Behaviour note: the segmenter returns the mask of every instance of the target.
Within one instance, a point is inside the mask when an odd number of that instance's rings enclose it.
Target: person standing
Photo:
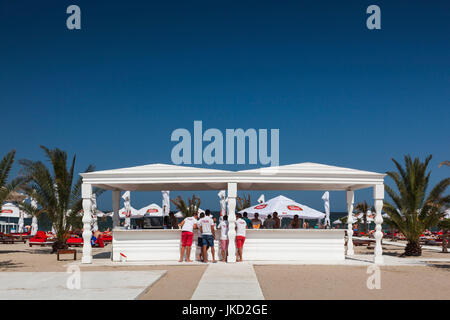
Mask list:
[[[200,247],[199,252],[197,256],[197,260],[199,261],[203,261],[203,242],[202,233],[200,227],[201,220],[205,217],[205,213],[203,212],[201,212],[197,224],[198,232],[197,247]]]
[[[255,212],[254,217],[251,221],[253,230],[254,229],[259,229],[261,227],[262,223],[263,222],[259,219],[259,215],[260,214],[256,213]]]
[[[281,224],[280,218],[278,218],[278,214],[279,213],[275,212],[273,214],[273,219],[275,222],[274,227],[272,228],[276,229],[279,229]]]
[[[245,241],[246,233],[246,229],[247,223],[246,225],[245,219],[244,221],[239,213],[237,214],[238,218],[236,221],[236,245],[237,251],[236,253],[237,257],[236,258],[236,262],[242,262],[243,260],[243,246]]]
[[[252,229],[253,228],[252,221],[248,218],[247,213],[248,212],[244,212],[243,215],[243,219],[246,223],[248,229]]]
[[[193,229],[197,229],[197,221],[198,215],[196,212],[192,217],[187,217],[179,224],[179,228],[180,226],[182,232],[181,237],[181,249],[179,262],[183,262],[183,258],[186,249],[186,262],[192,262],[192,260],[190,260],[190,255],[193,237]]]
[[[299,229],[301,224],[301,222],[298,216],[299,215],[295,215],[293,219],[290,223],[290,227],[293,229]]]
[[[227,215],[223,216],[223,220],[220,222],[218,227],[221,231],[220,242],[222,257],[222,262],[226,262],[226,260],[228,252],[228,243],[229,245],[228,232],[229,228]]]
[[[275,224],[275,222],[272,218],[270,214],[269,214],[265,220],[264,219],[263,228],[266,229],[273,229]]]
[[[173,212],[170,212],[169,215],[169,221],[171,229],[178,229],[178,221]]]
[[[213,220],[210,215],[211,215],[210,210],[205,210],[205,217],[199,220],[200,232],[202,233],[203,245],[203,262],[207,263],[208,259],[207,252],[208,248],[211,248],[212,262],[216,264],[214,242],[215,238],[215,224]]]

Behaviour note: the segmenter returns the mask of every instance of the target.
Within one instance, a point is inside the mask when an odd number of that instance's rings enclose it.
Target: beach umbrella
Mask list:
[[[179,211],[173,215],[175,215],[175,217],[180,218],[184,218],[184,214],[180,211]],[[199,208],[197,212],[198,214],[206,212],[204,210]]]
[[[94,231],[94,232],[98,230],[98,222],[97,217],[98,211],[97,206],[96,195],[94,192],[91,196],[91,201],[92,219],[91,223],[92,227],[92,231]]]
[[[324,200],[325,218],[325,225],[328,229],[330,226],[330,209],[329,192],[327,191],[323,194],[322,199],[323,200]]]
[[[296,214],[301,219],[323,219],[325,216],[325,214],[321,212],[311,208],[305,205],[298,203],[293,200],[281,195],[262,203],[239,211],[239,213],[247,212],[249,217],[253,218],[255,213],[258,213],[263,220],[269,214],[273,214],[273,212],[277,212],[280,218],[284,217],[288,217],[293,218]]]
[[[218,196],[220,200],[220,215],[219,220],[222,221],[224,215],[226,215],[226,202],[227,204],[226,196],[226,192],[225,190],[221,190],[218,194]]]
[[[164,210],[158,205],[154,203],[151,204],[146,206],[138,210],[138,214],[139,216],[148,217],[161,217],[165,216]]]
[[[170,211],[170,191],[161,191],[162,193],[162,204],[163,212],[164,216],[168,216]]]
[[[264,203],[265,202],[265,198],[263,193],[258,199],[258,201],[257,199],[258,203]]]
[[[130,191],[126,191],[122,197],[123,201],[124,199],[125,218],[125,223],[124,227],[127,229],[130,229],[131,227],[131,213],[132,215],[131,208],[131,195]]]
[[[31,230],[31,234],[32,236],[36,235],[36,234],[38,230],[38,221],[37,217],[33,215],[32,219]],[[35,210],[37,207],[37,201],[33,198],[31,198],[31,205]]]

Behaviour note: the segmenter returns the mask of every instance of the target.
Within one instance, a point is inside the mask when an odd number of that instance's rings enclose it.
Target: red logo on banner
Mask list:
[[[286,207],[290,210],[299,211],[303,211],[303,209],[298,206],[294,205],[289,205]]]
[[[158,211],[158,209],[149,209],[148,208],[147,213],[157,213]]]
[[[268,204],[263,204],[261,205],[255,206],[255,209],[262,209],[268,206],[266,205]]]
[[[13,213],[13,210],[7,209],[5,209],[0,212],[2,213]]]

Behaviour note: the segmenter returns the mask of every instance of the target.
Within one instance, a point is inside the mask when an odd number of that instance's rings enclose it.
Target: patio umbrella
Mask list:
[[[92,216],[92,231],[94,231],[94,232],[98,230],[97,210],[96,194],[94,192],[91,197],[92,204],[91,207],[93,213]]]
[[[323,194],[322,199],[323,201],[324,199],[325,217],[325,225],[328,229],[330,226],[330,209],[329,192],[327,191]]]
[[[257,199],[258,203],[264,203],[265,202],[265,198],[263,193],[258,199],[258,201]]]
[[[255,213],[258,213],[261,218],[265,218],[269,214],[273,214],[273,212],[277,212],[280,217],[288,217],[293,218],[296,214],[301,219],[323,219],[325,216],[325,214],[302,204],[301,204],[281,195],[261,204],[256,205],[239,211],[239,213],[247,212],[249,217],[253,218]]]
[[[131,196],[130,191],[126,191],[122,197],[123,201],[124,199],[125,218],[125,223],[124,227],[127,229],[130,229],[131,227],[131,218],[130,218],[132,213],[131,210]]]
[[[161,191],[162,193],[162,199],[163,197],[162,204],[163,212],[164,216],[168,216],[170,211],[170,191]]]
[[[38,230],[38,221],[37,217],[33,215],[32,219],[31,230],[31,234],[32,236],[36,235],[36,234]],[[35,210],[37,207],[37,203],[35,199],[33,198],[31,198],[31,205]]]
[[[221,221],[223,220],[223,216],[226,215],[226,202],[227,204],[226,196],[226,192],[225,190],[221,190],[218,194],[218,196],[220,200],[220,215],[219,220]]]
[[[151,217],[161,217],[165,216],[165,214],[162,208],[158,205],[154,203],[151,204],[146,206],[138,210],[137,214],[140,216]]]

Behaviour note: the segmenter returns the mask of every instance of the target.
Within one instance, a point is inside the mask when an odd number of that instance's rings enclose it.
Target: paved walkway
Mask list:
[[[214,264],[210,264],[204,273],[191,299],[196,300],[238,300],[242,299],[247,300],[263,300],[264,297],[252,264],[247,262],[237,263],[225,263],[219,262]]]
[[[99,299],[114,300],[128,300],[135,299],[162,276],[167,272],[163,270],[154,270],[150,271],[97,271],[92,272],[82,271],[80,274],[79,289],[77,289],[76,273],[56,272],[0,272],[0,300],[8,299],[10,300],[21,299],[33,300],[40,299],[47,299],[60,300],[64,299],[85,300],[95,300]],[[68,282],[71,287],[75,289],[68,289]]]

